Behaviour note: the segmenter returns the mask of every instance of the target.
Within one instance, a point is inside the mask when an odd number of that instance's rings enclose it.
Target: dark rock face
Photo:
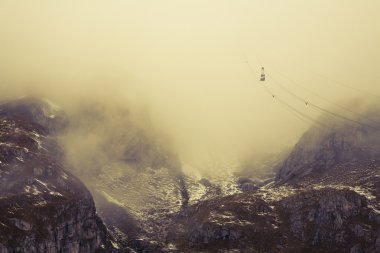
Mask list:
[[[0,105],[0,181],[0,252],[93,252],[110,251],[112,247],[107,239],[107,230],[96,214],[95,206],[91,195],[84,185],[72,175],[64,169],[60,159],[61,155],[59,149],[54,140],[54,134],[63,127],[63,117],[46,103],[38,100],[25,98]]]
[[[179,216],[174,219],[168,238],[170,243],[177,246],[177,252],[273,252],[281,243],[281,235],[278,226],[279,224],[272,207],[261,198],[257,196],[245,193],[221,198],[217,198],[197,203],[181,213]],[[276,244],[271,243],[276,240]]]
[[[239,178],[237,182],[239,188],[244,192],[254,191],[258,189],[259,188],[256,183],[252,180],[248,178]]]
[[[380,215],[377,204],[369,201],[366,197],[352,190],[332,188],[327,186],[319,189],[308,188],[304,189],[284,188],[272,188],[262,189],[252,194],[245,193],[201,202],[190,207],[174,219],[168,238],[169,244],[176,245],[176,250],[170,252],[380,252]]]
[[[280,203],[282,214],[285,219],[285,224],[293,235],[297,239],[306,244],[311,248],[319,248],[339,252],[344,249],[348,252],[353,250],[365,252],[378,252],[380,249],[378,242],[380,234],[380,217],[377,210],[369,206],[366,198],[351,190],[339,190],[326,188],[321,190],[309,190],[283,200]]]

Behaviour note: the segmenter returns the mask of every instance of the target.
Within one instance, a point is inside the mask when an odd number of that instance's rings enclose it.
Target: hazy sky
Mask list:
[[[214,0],[120,0],[30,1],[0,0],[0,91],[3,96],[16,95],[38,91],[63,105],[74,104],[84,96],[96,96],[105,100],[119,100],[128,99],[129,103],[146,106],[151,113],[155,124],[173,137],[183,159],[194,164],[209,157],[227,164],[248,150],[276,151],[286,146],[291,146],[308,126],[286,110],[259,86],[266,85],[274,92],[293,106],[314,117],[319,115],[279,89],[274,83],[259,84],[257,74],[253,76],[245,62],[246,57],[256,72],[260,70],[261,65],[265,66],[267,72],[295,93],[328,109],[328,104],[296,85],[301,85],[324,97],[340,103],[362,94],[320,77],[313,72],[341,81],[347,85],[362,89],[374,94],[380,94],[380,0],[320,0],[316,1],[294,0],[236,0],[232,1]],[[292,83],[284,77],[289,77],[298,84]]]

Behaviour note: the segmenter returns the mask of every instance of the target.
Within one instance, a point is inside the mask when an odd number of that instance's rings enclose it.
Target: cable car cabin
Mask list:
[[[261,70],[260,81],[265,81],[265,75],[264,68],[263,66]]]

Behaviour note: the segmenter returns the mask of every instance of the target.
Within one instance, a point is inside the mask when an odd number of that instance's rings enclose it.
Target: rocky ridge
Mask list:
[[[338,178],[327,175],[321,178],[319,182],[308,180],[303,184],[291,185],[277,185],[271,184],[261,188],[254,192],[248,192],[201,202],[190,207],[179,214],[172,223],[171,232],[168,237],[168,243],[176,246],[176,251],[170,252],[378,252],[380,248],[380,212],[379,197],[380,161],[360,166],[355,164],[356,172],[346,172],[346,181],[344,182]],[[340,175],[343,169],[339,167],[331,169]]]
[[[303,135],[290,154],[282,164],[276,176],[276,181],[281,182],[286,182],[314,173],[323,173],[339,164],[350,162],[355,162],[375,160],[380,156],[380,124],[375,121],[371,125],[367,124],[360,125],[348,122],[335,121],[321,122],[329,127],[314,126]],[[372,119],[378,119],[378,114],[371,112],[367,112],[367,118]]]
[[[62,154],[53,136],[64,127],[64,115],[59,113],[58,108],[54,108],[46,101],[29,98],[22,98],[18,100],[6,102],[0,105],[0,213],[0,252],[111,252],[113,248],[107,234],[107,229],[97,215],[94,202],[90,193],[82,183],[64,168],[61,160]]]

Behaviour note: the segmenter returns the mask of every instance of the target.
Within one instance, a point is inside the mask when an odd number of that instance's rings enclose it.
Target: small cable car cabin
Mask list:
[[[261,70],[260,81],[265,81],[265,76],[264,67],[262,67]]]

